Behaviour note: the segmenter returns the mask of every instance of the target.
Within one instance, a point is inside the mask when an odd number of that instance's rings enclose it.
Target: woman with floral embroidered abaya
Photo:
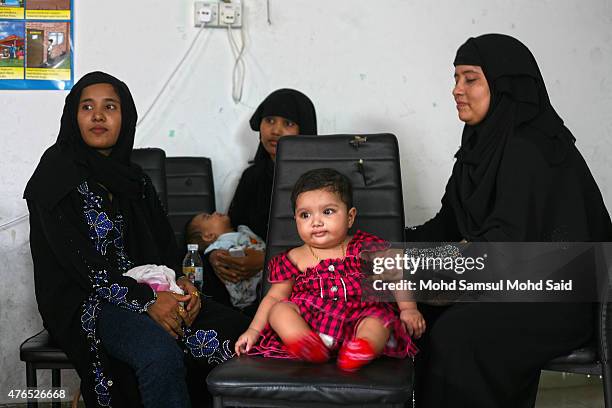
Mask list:
[[[124,83],[105,73],[96,72],[85,75],[66,97],[58,140],[44,154],[25,191],[30,215],[30,238],[34,269],[36,296],[45,327],[74,364],[81,379],[81,390],[87,407],[108,406],[185,407],[207,404],[205,378],[211,367],[231,357],[232,343],[249,324],[243,316],[211,301],[202,302],[196,288],[180,273],[174,236],[154,188],[142,169],[130,161],[134,140],[137,113],[131,94]],[[167,291],[156,292],[148,285],[124,275],[138,265],[165,265],[176,271],[176,282],[184,294]],[[134,383],[134,373],[140,395],[126,384]]]

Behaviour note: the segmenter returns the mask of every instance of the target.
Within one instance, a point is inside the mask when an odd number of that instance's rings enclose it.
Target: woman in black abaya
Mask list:
[[[527,242],[562,241],[609,241],[612,237],[612,226],[600,192],[583,158],[575,147],[574,138],[550,103],[543,79],[533,55],[521,42],[509,36],[490,34],[470,39],[459,48],[454,62],[456,83],[453,92],[460,120],[465,122],[461,144],[442,202],[442,209],[431,221],[407,231],[409,241]],[[440,307],[423,307],[429,330],[421,341],[422,354],[417,358],[416,395],[418,407],[487,407],[530,407],[534,404],[540,370],[547,361],[584,344],[592,334],[592,305],[588,303],[471,303]]]
[[[92,72],[78,81],[66,98],[57,142],[46,151],[25,190],[30,216],[30,240],[34,271],[36,299],[45,327],[74,364],[81,379],[81,390],[87,407],[106,406],[191,407],[187,383],[197,384],[191,393],[194,406],[207,403],[205,376],[214,365],[232,357],[231,343],[249,323],[242,315],[211,301],[205,301],[202,309],[199,292],[180,272],[174,235],[150,180],[139,167],[130,161],[133,146],[137,116],[132,96],[124,83],[106,73]],[[177,283],[185,292],[183,296],[165,291],[155,292],[152,288],[124,275],[131,268],[146,264],[166,265],[176,271]],[[140,394],[126,386],[126,379],[111,364],[115,361],[135,374]]]

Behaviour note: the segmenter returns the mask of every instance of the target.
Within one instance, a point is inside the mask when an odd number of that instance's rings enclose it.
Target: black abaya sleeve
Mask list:
[[[147,182],[145,183],[146,187],[145,194],[148,201],[148,207],[151,212],[150,216],[152,221],[151,224],[152,233],[157,242],[162,263],[175,271],[177,280],[183,276],[182,269],[182,257],[183,253],[179,250],[173,230],[169,222],[166,211],[163,207],[151,180],[146,176]]]
[[[42,222],[41,214],[46,214],[32,202],[28,202],[30,229],[30,245],[33,262],[34,276],[34,287],[39,311],[43,319],[43,323],[53,336],[62,337],[58,334],[65,334],[76,319],[79,308],[87,296],[89,286],[85,276],[74,273],[67,257],[58,255],[52,248],[50,243],[54,240],[48,237],[49,222]]]
[[[462,238],[458,229],[454,213],[452,207],[446,202],[446,198],[442,197],[442,207],[436,216],[422,225],[409,228],[405,230],[405,237],[408,242],[451,242],[460,241]]]
[[[232,224],[235,228],[239,225],[246,225],[250,226],[251,219],[250,215],[253,210],[253,200],[255,193],[255,188],[257,181],[251,175],[252,171],[252,167],[248,167],[243,173],[240,179],[229,208],[228,213]]]

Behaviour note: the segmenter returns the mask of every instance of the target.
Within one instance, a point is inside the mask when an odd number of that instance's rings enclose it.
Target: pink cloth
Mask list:
[[[166,291],[171,291],[178,294],[184,294],[183,290],[176,284],[175,273],[173,270],[163,265],[158,265],[148,264],[135,267],[123,274],[124,276],[128,276],[134,279],[139,283],[147,283],[155,292]]]

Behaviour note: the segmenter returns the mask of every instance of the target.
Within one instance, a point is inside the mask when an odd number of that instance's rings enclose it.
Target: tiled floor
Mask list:
[[[601,381],[598,377],[589,377],[578,375],[543,372],[540,383],[536,405],[536,408],[604,408],[603,395],[603,387]]]

